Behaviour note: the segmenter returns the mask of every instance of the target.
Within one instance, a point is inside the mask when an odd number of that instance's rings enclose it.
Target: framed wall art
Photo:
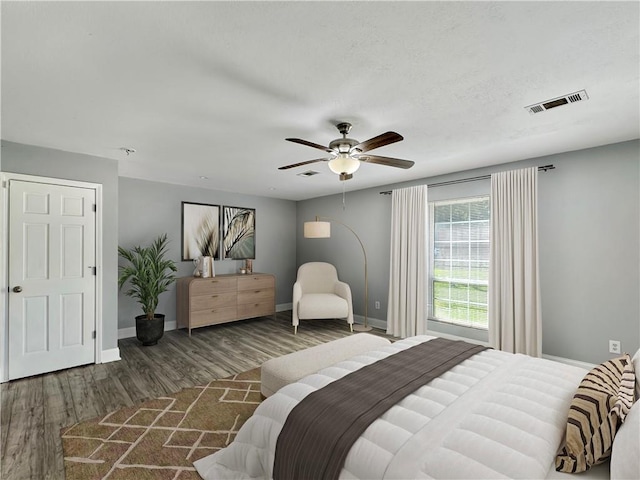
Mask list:
[[[182,202],[182,261],[188,261],[203,256],[209,256],[219,260],[220,257],[220,205],[215,205],[187,202]]]
[[[237,259],[255,259],[255,209],[238,207],[224,206],[222,217],[222,258]]]

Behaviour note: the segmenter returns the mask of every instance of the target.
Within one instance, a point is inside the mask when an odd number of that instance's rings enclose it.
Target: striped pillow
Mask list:
[[[568,415],[565,443],[556,458],[556,471],[574,473],[586,471],[592,466],[602,463],[609,458],[615,434],[634,401],[635,387],[635,376],[632,362],[628,354],[608,361],[593,368],[582,380],[573,398]]]

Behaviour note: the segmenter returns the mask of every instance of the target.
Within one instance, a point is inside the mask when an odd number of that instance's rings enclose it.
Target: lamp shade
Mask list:
[[[330,222],[318,221],[313,221],[309,222],[304,222],[304,238],[330,238],[331,235],[330,230]]]
[[[341,174],[344,173],[348,174],[352,174],[357,171],[360,165],[360,161],[356,159],[351,157],[348,153],[340,153],[337,157],[329,161],[328,165],[331,171],[337,174]]]

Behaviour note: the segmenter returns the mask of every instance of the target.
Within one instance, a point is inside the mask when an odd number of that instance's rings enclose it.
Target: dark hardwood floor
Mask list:
[[[349,335],[349,329],[345,321],[331,320],[304,321],[294,336],[291,324],[291,311],[277,313],[277,318],[267,317],[196,329],[190,338],[184,329],[167,332],[156,346],[144,347],[134,338],[119,341],[121,360],[116,362],[80,367],[5,383],[0,386],[1,401],[0,420],[0,478],[4,480],[17,480],[64,479],[63,456],[60,438],[60,428],[159,396],[257,367],[268,359]],[[387,337],[384,332],[374,329],[372,333]]]

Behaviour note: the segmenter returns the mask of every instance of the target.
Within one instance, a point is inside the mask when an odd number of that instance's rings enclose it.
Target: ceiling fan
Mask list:
[[[353,174],[359,167],[361,162],[372,163],[406,169],[411,168],[415,163],[411,161],[374,155],[364,155],[365,152],[403,140],[400,134],[390,131],[377,136],[363,142],[347,137],[352,127],[350,123],[343,122],[335,125],[343,137],[332,141],[327,147],[308,141],[296,138],[285,138],[289,141],[319,149],[332,155],[328,158],[320,158],[279,167],[279,171],[319,162],[327,162],[331,171],[339,175],[341,182],[353,178]]]

